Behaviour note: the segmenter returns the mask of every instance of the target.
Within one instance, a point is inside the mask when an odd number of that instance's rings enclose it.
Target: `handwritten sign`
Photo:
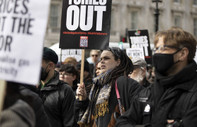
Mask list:
[[[46,28],[47,19],[50,0],[42,0],[44,1],[36,0],[2,0],[0,4],[0,79],[11,81],[14,81],[31,84],[35,84],[38,83],[41,64],[42,51],[43,45],[44,36]]]

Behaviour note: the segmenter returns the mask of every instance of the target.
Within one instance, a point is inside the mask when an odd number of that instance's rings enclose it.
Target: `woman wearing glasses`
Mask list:
[[[68,83],[68,85],[72,87],[73,91],[76,91],[77,87],[77,83],[79,83],[78,78],[79,80],[79,73],[75,66],[70,64],[64,64],[66,65],[62,65],[59,71],[59,79],[67,83]]]

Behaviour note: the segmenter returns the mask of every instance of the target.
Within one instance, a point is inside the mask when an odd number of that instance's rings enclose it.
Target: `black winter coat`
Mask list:
[[[197,66],[195,62],[194,61],[188,65],[182,70],[175,75],[166,77],[167,76],[163,76],[156,72],[156,80],[154,85],[152,86],[151,90],[151,94],[150,100],[146,102],[142,102],[138,100],[135,100],[129,110],[122,116],[120,118],[117,123],[116,127],[131,127],[137,124],[143,123],[144,116],[149,115],[150,120],[149,122],[151,127],[166,127],[167,121],[168,120],[173,120],[177,121],[180,125],[182,127],[196,127],[197,123],[197,70]],[[147,104],[149,104],[151,113],[147,113]]]
[[[74,106],[75,100],[75,96],[73,91],[71,87],[67,84],[59,80],[59,76],[57,72],[55,72],[55,74],[53,78],[42,88],[40,89],[41,97],[43,101],[45,110],[49,118],[50,124],[51,122],[52,127],[72,127],[74,123],[75,119]]]
[[[21,94],[26,98],[25,100],[31,101],[27,103],[30,103],[34,111],[36,119],[35,126],[36,127],[51,127],[46,113],[44,109],[43,103],[41,98],[40,98],[38,94],[29,89],[30,86],[26,85],[21,85],[19,89]]]

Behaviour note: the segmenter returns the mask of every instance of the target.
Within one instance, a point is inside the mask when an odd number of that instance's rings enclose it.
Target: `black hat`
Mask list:
[[[54,53],[56,52],[51,49],[46,47],[44,47],[43,52],[43,59],[45,60],[49,60],[56,64],[57,64],[58,60],[58,57],[56,53]]]
[[[89,63],[86,59],[84,62],[84,71],[90,72],[88,71],[90,71],[89,67]],[[77,68],[78,70],[81,69],[81,60],[80,60],[77,65]]]

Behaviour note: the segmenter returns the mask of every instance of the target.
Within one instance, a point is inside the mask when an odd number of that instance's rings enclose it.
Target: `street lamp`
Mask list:
[[[159,27],[159,12],[158,3],[163,1],[161,0],[152,0],[153,4],[155,1],[156,5],[155,14],[154,13],[155,17],[155,32],[157,32]]]

